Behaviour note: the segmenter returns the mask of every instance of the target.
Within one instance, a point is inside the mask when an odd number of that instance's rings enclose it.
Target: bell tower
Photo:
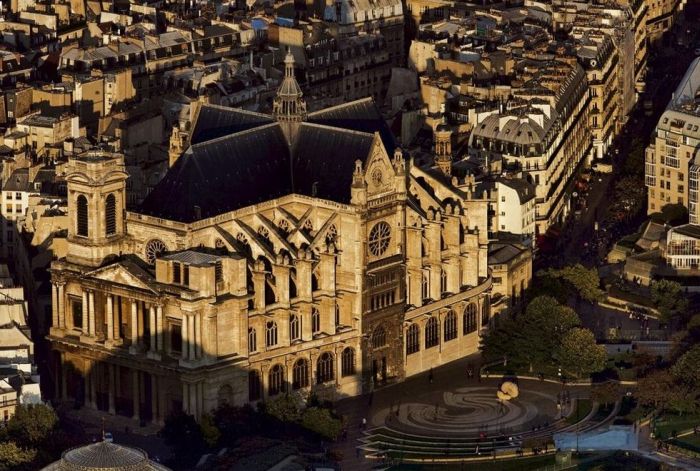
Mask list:
[[[68,163],[66,173],[68,196],[68,212],[69,216],[67,261],[96,268],[102,264],[106,257],[119,254],[126,230],[125,224],[126,182],[128,175],[125,170],[123,155],[99,151],[89,151],[71,158]]]
[[[295,62],[292,53],[288,50],[284,60],[285,70],[285,76],[279,88],[273,102],[273,116],[281,125],[289,144],[294,140],[299,123],[305,121],[307,116],[306,102],[303,98],[303,94],[294,74],[294,66]]]
[[[434,133],[435,155],[435,165],[447,176],[451,175],[452,156],[451,141],[452,133],[448,125],[443,123],[438,125]]]

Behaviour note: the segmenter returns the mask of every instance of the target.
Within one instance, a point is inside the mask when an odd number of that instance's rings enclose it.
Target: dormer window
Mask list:
[[[184,265],[183,272],[183,285],[185,286],[189,286],[189,265]]]
[[[222,281],[223,279],[223,275],[222,262],[220,261],[216,261],[215,264],[215,282],[218,283]]]

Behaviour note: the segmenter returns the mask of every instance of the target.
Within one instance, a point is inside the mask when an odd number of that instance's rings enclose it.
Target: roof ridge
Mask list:
[[[317,123],[304,122],[300,124],[303,126],[317,127],[318,128],[341,132],[349,134],[357,134],[363,136],[368,136],[373,138],[375,133],[371,133],[349,129],[346,129],[328,125]]]
[[[321,115],[329,111],[340,109],[356,104],[368,101],[375,103],[373,97],[370,96],[362,98],[349,102],[343,103],[319,110],[308,114],[308,117],[311,118]]]
[[[220,105],[216,104],[204,103],[201,108],[207,107],[217,109],[224,111],[233,111],[238,112],[252,116],[263,117],[273,120],[272,116],[267,114],[246,110],[242,108],[237,108]]]
[[[273,122],[241,131],[216,138],[201,142],[191,145],[188,151],[191,150],[198,149],[204,146],[204,145],[223,141],[231,138],[236,137],[249,133],[275,126],[279,126],[279,122],[274,121]]]

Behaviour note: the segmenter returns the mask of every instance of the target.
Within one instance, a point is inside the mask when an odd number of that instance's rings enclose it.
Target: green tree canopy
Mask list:
[[[297,422],[301,417],[304,406],[302,398],[296,393],[280,395],[270,400],[266,401],[265,406],[265,412],[283,422]]]
[[[488,333],[483,340],[482,348],[486,361],[493,361],[506,357],[509,365],[516,367],[528,366],[532,370],[552,364],[553,354],[558,348],[564,334],[572,328],[580,325],[580,319],[573,309],[562,305],[554,298],[547,296],[539,296],[531,301],[527,307],[525,313],[512,320],[507,320],[497,329]]]
[[[315,407],[310,407],[305,410],[302,417],[301,425],[305,428],[328,440],[335,440],[341,432],[342,426],[340,419],[335,418],[328,409]]]
[[[639,380],[635,391],[635,395],[641,405],[650,406],[659,409],[663,409],[667,403],[676,386],[673,376],[666,370],[659,370],[651,373],[647,376]]]
[[[45,440],[51,431],[55,428],[58,423],[58,418],[54,410],[49,406],[42,404],[29,404],[27,405],[18,405],[12,418],[8,421],[7,428],[7,433],[9,438],[21,447],[35,447]]]
[[[622,387],[617,381],[607,381],[605,382],[592,385],[591,394],[592,399],[600,404],[607,405],[614,403],[622,397]]]
[[[580,378],[596,372],[602,371],[605,367],[607,356],[604,346],[596,344],[595,338],[592,332],[588,329],[575,327],[566,332],[561,341],[561,345],[558,352],[558,356],[564,371],[571,372]]]
[[[569,286],[571,290],[577,294],[583,299],[589,302],[595,302],[601,300],[605,294],[600,288],[600,278],[596,268],[588,269],[580,264],[576,264],[557,269],[550,269],[544,272],[546,276],[552,279],[561,279]]]
[[[32,449],[23,449],[13,442],[0,442],[0,471],[14,471],[24,469],[30,469],[29,465],[33,462],[36,456],[36,451]]]
[[[192,415],[189,415],[182,412],[176,412],[166,418],[164,426],[161,433],[166,445],[170,447],[176,459],[186,465],[190,465],[197,461],[206,448],[202,431]]]
[[[700,390],[700,345],[696,345],[678,358],[678,359],[671,369],[671,372],[677,380],[689,386],[695,390]]]
[[[664,322],[668,322],[672,319],[684,315],[688,307],[688,300],[681,285],[674,281],[662,279],[658,281],[652,282],[651,287],[652,302],[660,314],[661,318]]]

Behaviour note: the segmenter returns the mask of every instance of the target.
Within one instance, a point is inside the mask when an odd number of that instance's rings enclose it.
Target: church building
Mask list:
[[[201,105],[187,129],[174,132],[170,170],[139,207],[126,209],[126,174],[123,156],[94,150],[71,158],[66,168],[70,219],[67,256],[52,263],[53,308],[50,338],[58,399],[74,400],[91,408],[158,423],[174,410],[182,409],[198,418],[222,403],[241,405],[296,391],[332,400],[360,394],[476,352],[481,332],[491,324],[491,279],[488,269],[488,200],[478,196],[450,174],[449,132],[442,130],[437,168],[419,168],[398,149],[372,98],[309,113],[294,75],[294,60],[289,53],[285,61],[286,70],[270,115],[206,104]]]

